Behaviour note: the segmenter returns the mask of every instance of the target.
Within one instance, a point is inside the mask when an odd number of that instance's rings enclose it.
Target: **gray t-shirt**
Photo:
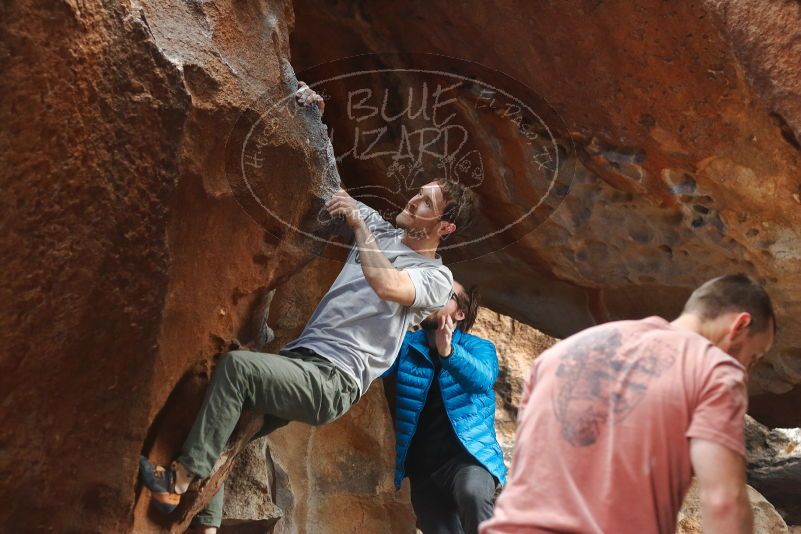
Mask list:
[[[359,260],[358,247],[354,245],[341,272],[319,304],[299,337],[284,347],[289,350],[300,347],[308,348],[327,359],[358,382],[361,394],[365,392],[372,381],[389,368],[397,356],[403,337],[409,328],[419,323],[430,314],[444,307],[450,297],[453,283],[452,274],[439,257],[432,259],[421,255],[401,243],[404,231],[393,227],[375,211],[360,202],[360,213],[376,239],[376,243],[396,269],[407,272],[415,288],[415,300],[411,307],[380,299],[364,276]]]

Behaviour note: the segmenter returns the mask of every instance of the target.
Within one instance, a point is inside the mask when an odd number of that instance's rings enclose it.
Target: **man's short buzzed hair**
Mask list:
[[[454,223],[458,231],[468,226],[478,206],[478,196],[469,188],[464,186],[458,182],[445,178],[436,181],[441,188],[445,201],[445,206],[440,220]]]
[[[465,314],[465,318],[458,322],[458,327],[464,332],[469,332],[475,322],[480,304],[480,293],[475,285],[469,288],[465,288],[463,292],[457,292],[455,295],[458,309]]]
[[[725,313],[734,312],[746,312],[750,314],[752,319],[748,329],[752,334],[764,331],[772,323],[775,332],[776,322],[773,307],[770,297],[761,285],[746,275],[742,274],[735,274],[722,276],[708,281],[693,292],[684,306],[683,313],[692,313],[699,316],[703,320],[713,319]]]

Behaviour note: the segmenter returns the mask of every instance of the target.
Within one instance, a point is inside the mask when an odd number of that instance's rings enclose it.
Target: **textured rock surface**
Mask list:
[[[788,526],[770,502],[765,499],[761,494],[749,486],[748,495],[752,509],[754,521],[754,534],[789,534]],[[703,534],[698,485],[694,483],[689,490],[682,508],[678,514],[677,534]]]
[[[156,358],[170,279],[170,254],[167,233],[171,218],[169,205],[180,174],[182,131],[190,103],[179,70],[159,52],[143,19],[124,6],[61,2],[4,2],[0,10],[0,61],[3,74],[0,89],[2,199],[0,240],[3,350],[0,359],[0,390],[4,392],[0,423],[5,430],[0,438],[0,499],[14,506],[3,506],[0,515],[2,530],[13,532],[52,526],[64,530],[123,531],[130,525],[137,457],[152,417],[172,384],[154,379],[154,373],[169,367]],[[154,386],[164,391],[150,395]]]
[[[801,429],[769,429],[749,417],[746,426],[746,442],[748,450],[748,481],[773,504],[790,524],[801,525]]]
[[[276,503],[277,485],[287,483],[286,476],[279,466],[277,472],[266,437],[253,442],[237,457],[229,476],[230,483],[226,486],[223,515],[223,526],[226,532],[267,532],[283,515],[282,508]],[[285,509],[291,510],[291,507],[285,504]]]
[[[666,316],[676,314],[690,290],[708,278],[726,272],[743,271],[763,279],[776,301],[781,327],[775,348],[752,382],[753,392],[783,393],[801,380],[801,282],[799,272],[801,224],[798,139],[801,127],[798,51],[801,6],[789,0],[772,3],[768,10],[757,0],[687,3],[641,2],[495,3],[469,2],[456,8],[450,2],[354,3],[303,0],[296,2],[297,25],[292,37],[292,55],[297,70],[353,54],[394,50],[436,53],[471,60],[512,76],[546,99],[562,119],[553,125],[564,149],[563,169],[575,168],[569,192],[549,220],[501,251],[454,267],[463,280],[483,284],[490,305],[560,338],[598,321],[657,313]],[[499,226],[519,202],[527,202],[524,139],[493,126],[485,116],[465,112],[460,118],[474,139],[486,139],[486,179],[479,190],[486,200],[482,224]],[[347,185],[386,184],[386,169],[374,161],[342,162]],[[354,129],[343,112],[338,113],[333,98],[328,122],[338,133],[333,144],[338,155],[350,148]],[[405,84],[396,84],[389,91],[402,91]]]
[[[122,2],[58,1],[4,3],[0,11],[2,187],[2,234],[0,240],[3,342],[0,383],[4,396],[0,423],[10,431],[0,436],[0,498],[17,504],[0,509],[2,530],[14,532],[52,528],[60,531],[145,532],[163,529],[136,491],[137,458],[141,451],[165,462],[176,452],[201,399],[214,355],[236,338],[247,343],[256,339],[252,319],[266,293],[311,260],[314,251],[248,205],[242,208],[230,160],[238,154],[225,144],[237,121],[259,116],[261,103],[275,101],[290,93],[293,80],[286,68],[288,28],[293,22],[291,4],[284,2]],[[301,228],[330,186],[324,129],[314,108],[295,115],[285,106],[275,136],[258,138],[263,164],[254,175],[261,201]],[[282,299],[297,301],[297,313],[307,317],[317,297],[314,271],[298,295],[284,291]],[[284,320],[279,326],[295,333],[303,322]]]
[[[262,344],[269,324],[275,335],[272,351],[297,334],[340,265],[319,259],[293,278],[313,258],[313,244],[285,228],[315,229],[315,211],[334,179],[315,110],[297,116],[280,102],[291,90],[289,33],[294,24],[293,65],[300,69],[325,60],[368,51],[411,50],[463,56],[513,76],[552,104],[562,166],[572,179],[550,199],[550,218],[530,233],[510,233],[499,252],[453,266],[462,281],[482,283],[493,307],[560,337],[600,320],[657,313],[672,315],[693,286],[720,271],[742,270],[763,278],[776,297],[781,326],[777,347],[754,381],[756,392],[782,393],[801,380],[801,286],[799,278],[799,98],[798,33],[801,7],[795,2],[719,1],[691,4],[657,2],[479,3],[346,3],[278,1],[27,0],[0,5],[0,301],[0,326],[4,349],[0,357],[0,481],[0,527],[11,532],[31,530],[157,532],[166,526],[147,511],[147,496],[135,488],[139,452],[165,462],[175,453],[197,408],[217,354],[233,343]],[[412,523],[407,493],[391,490],[392,437],[381,390],[374,388],[347,417],[323,430],[292,424],[268,438],[276,480],[262,481],[283,513],[276,532],[406,532]],[[516,130],[491,113],[473,115],[465,108],[459,116],[485,144],[484,210],[476,233],[497,227],[542,193],[529,185],[532,173]],[[501,435],[510,430],[522,374],[532,354],[527,346],[519,363],[504,363],[509,382],[499,389]],[[754,400],[757,412],[778,419],[771,425],[798,426],[797,388],[778,405],[768,394]],[[260,501],[229,507],[229,520],[265,521],[274,511],[261,491]],[[358,186],[387,175],[385,168],[343,162],[347,185]],[[330,122],[348,141],[340,103],[331,100]],[[531,350],[551,341],[531,334]],[[247,136],[263,113],[260,136]],[[282,216],[286,225],[265,214],[265,207]]]
[[[491,340],[496,346],[498,355],[500,372],[495,386],[496,396],[496,433],[504,455],[504,460],[509,468],[513,448],[518,410],[525,382],[530,374],[531,366],[536,357],[558,341],[529,326],[515,320],[510,317],[492,311],[486,308],[481,308],[472,331],[475,335]]]

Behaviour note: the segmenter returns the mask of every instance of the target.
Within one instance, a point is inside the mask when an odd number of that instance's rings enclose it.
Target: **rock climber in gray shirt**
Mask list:
[[[396,227],[387,222],[374,210],[355,200],[344,190],[340,190],[325,204],[330,216],[341,217],[352,231],[355,242],[339,275],[318,306],[299,337],[287,345],[278,355],[244,351],[226,353],[217,365],[204,402],[177,460],[167,467],[152,464],[143,456],[140,461],[140,480],[151,490],[153,504],[165,513],[174,510],[193,480],[206,478],[210,475],[237,423],[244,407],[265,415],[262,436],[294,420],[317,425],[332,421],[345,413],[367,389],[371,382],[391,366],[407,330],[447,303],[453,292],[453,277],[436,253],[440,241],[468,223],[476,199],[472,191],[455,182],[444,179],[434,179],[421,187],[395,219]],[[222,520],[223,493],[222,488],[203,511],[195,517],[194,525],[206,527],[206,532],[214,532]],[[304,105],[319,101],[314,96],[298,97]]]

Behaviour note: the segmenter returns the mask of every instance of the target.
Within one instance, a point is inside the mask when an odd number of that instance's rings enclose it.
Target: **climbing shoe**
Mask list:
[[[177,507],[180,501],[181,495],[175,492],[176,473],[172,467],[166,468],[150,463],[146,457],[140,455],[140,463],[139,476],[142,483],[146,487],[151,491],[153,504],[156,508],[165,513],[170,513]]]

